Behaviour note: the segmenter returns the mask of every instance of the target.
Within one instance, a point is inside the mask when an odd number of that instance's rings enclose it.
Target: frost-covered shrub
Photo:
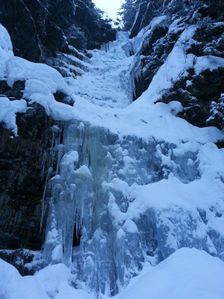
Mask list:
[[[208,121],[208,123],[214,124],[222,129],[224,128],[224,94],[222,94],[219,100],[216,102],[213,101],[211,104],[210,109],[211,115],[207,121]]]

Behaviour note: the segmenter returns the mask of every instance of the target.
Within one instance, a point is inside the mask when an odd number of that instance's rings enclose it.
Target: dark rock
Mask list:
[[[152,59],[152,55],[147,57],[141,57],[139,64],[136,67],[133,71],[135,89],[133,97],[134,100],[138,98],[148,87],[152,80],[156,72],[162,64],[162,62],[159,58]],[[143,70],[144,68],[144,73],[142,70],[139,74],[138,71],[139,69]]]
[[[142,55],[146,55],[150,53],[153,49],[153,47],[154,43],[158,41],[158,40],[166,35],[168,31],[168,27],[166,26],[156,26],[154,30],[153,30],[151,34],[146,40],[143,46],[143,48],[141,52]]]
[[[186,120],[194,125],[199,126],[197,127],[202,127],[206,126],[206,121],[209,115],[208,110],[209,109],[205,109],[205,106],[201,106],[197,104],[197,105],[192,106],[185,109],[183,115]]]
[[[46,61],[46,58],[54,56],[59,52],[67,52],[69,43],[78,48],[82,49],[99,47],[103,43],[115,39],[115,31],[108,22],[104,20],[94,6],[91,0],[69,0],[65,1],[57,0],[22,0],[16,1],[0,0],[0,21],[6,28],[9,32],[14,46],[14,51],[16,55],[20,56],[33,61]]]
[[[4,80],[0,80],[0,95],[3,94],[5,94],[10,88],[7,83],[8,82]]]
[[[56,101],[72,106],[73,106],[74,102],[72,98],[67,95],[66,96],[63,92],[57,91],[58,92],[54,93],[54,97]]]
[[[174,34],[168,34],[168,29],[166,23],[162,22],[161,24],[157,25],[151,33],[145,39],[142,45],[142,47],[139,53],[139,60],[134,66],[132,70],[132,75],[134,78],[135,88],[133,98],[135,100],[147,89],[159,67],[162,65],[169,54],[182,31],[182,29]]]
[[[14,249],[25,248],[36,250],[41,250],[43,239],[43,231],[40,230],[40,226],[42,207],[42,199],[46,177],[47,169],[48,165],[44,158],[49,152],[51,132],[50,128],[52,124],[52,120],[46,115],[42,107],[36,104],[30,108],[26,114],[17,116],[18,131],[19,137],[13,137],[9,131],[1,126],[0,129],[0,208],[1,212],[0,225],[0,248]]]
[[[201,74],[192,78],[192,84],[186,88],[193,96],[197,97],[200,101],[204,101],[205,102],[217,99],[221,96],[219,95],[224,92],[223,79],[224,81],[224,68],[219,68],[217,69],[212,71],[208,70],[203,71]]]
[[[11,87],[13,88],[8,88],[8,89],[5,93],[6,96],[11,99],[12,97],[12,99],[16,99],[18,100],[22,98],[23,97],[23,93],[25,88],[25,81],[19,81],[21,80],[14,82],[13,86]]]
[[[223,140],[216,142],[216,145],[219,149],[224,148],[224,140]]]
[[[206,19],[202,21],[201,26],[199,26],[194,35],[195,44],[193,42],[187,51],[187,53],[191,53],[197,56],[210,55],[212,55],[220,57],[224,57],[224,25],[223,23],[211,22],[211,20],[207,19],[206,21]]]
[[[131,37],[136,36],[141,29],[149,24],[153,18],[162,15],[171,16],[173,20],[180,18],[188,18],[192,16],[195,12],[197,8],[198,8],[202,5],[200,0],[189,1],[187,0],[168,0],[164,2],[163,0],[150,0],[152,1],[144,0],[138,0],[135,6],[136,8],[135,14],[136,13],[131,29]]]
[[[223,15],[224,9],[224,5],[223,1],[209,0],[203,0],[202,3],[204,4],[206,4],[199,8],[199,12],[201,13],[203,17],[210,17],[217,20],[221,20],[220,21],[224,19],[224,13]]]
[[[15,250],[0,250],[0,258],[14,266],[19,271],[22,276],[30,275],[34,274],[35,271],[38,270],[43,267],[43,261],[39,252],[34,252],[29,250],[23,249],[19,249]],[[35,263],[31,263],[35,261]]]
[[[195,125],[200,127],[204,127],[209,125],[215,126],[222,129],[223,117],[222,106],[220,103],[220,113],[218,113],[212,118],[210,118],[211,114],[211,102],[218,103],[220,96],[224,91],[222,83],[224,79],[224,68],[219,68],[213,71],[207,70],[203,71],[201,74],[197,75],[194,74],[194,70],[188,70],[188,76],[180,79],[179,81],[175,82],[174,86],[163,95],[159,101],[160,102],[168,103],[172,101],[178,101],[184,106],[184,111],[178,115],[185,119],[189,122]],[[186,84],[189,80],[192,84]],[[215,111],[218,111],[219,107],[216,107]]]

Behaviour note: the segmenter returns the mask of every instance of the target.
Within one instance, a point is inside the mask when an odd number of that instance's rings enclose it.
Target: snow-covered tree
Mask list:
[[[133,24],[137,10],[138,4],[139,1],[135,0],[126,0],[123,4],[120,10],[119,15],[121,15],[123,22],[124,26],[124,30],[130,30]]]

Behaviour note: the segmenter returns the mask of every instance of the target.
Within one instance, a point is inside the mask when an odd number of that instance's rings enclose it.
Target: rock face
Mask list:
[[[128,0],[125,2],[133,2],[135,6],[127,6],[135,15],[132,24],[129,24],[129,28],[131,32],[131,37],[136,36],[139,31],[144,27],[149,25],[149,23],[153,18],[163,14],[170,15],[178,17],[184,17],[189,20],[189,19],[195,12],[199,12],[203,18],[210,17],[217,20],[223,18],[224,5],[222,1],[208,0],[196,0],[192,1],[186,0],[158,0],[160,1],[152,0]]]
[[[0,248],[14,249],[21,248],[27,248],[35,250],[40,250],[42,245],[43,237],[43,232],[40,227],[42,206],[42,200],[47,173],[46,169],[51,137],[50,127],[53,121],[46,115],[44,109],[39,106],[35,105],[30,108],[28,113],[17,116],[18,131],[19,137],[12,136],[10,131],[1,126],[0,131],[0,208],[1,212],[0,227]]]
[[[7,29],[11,36],[14,47],[14,51],[16,55],[20,56],[33,61],[45,61],[47,57],[54,56],[58,52],[69,52],[68,44],[80,49],[90,49],[98,47],[103,43],[115,38],[115,32],[108,23],[102,19],[99,13],[94,6],[91,0],[70,0],[66,1],[42,0],[24,0],[14,1],[0,0],[0,21]]]
[[[148,88],[153,78],[159,69],[167,60],[169,55],[172,51],[177,43],[181,44],[185,54],[194,57],[195,62],[184,71],[169,89],[161,96],[160,101],[167,103],[173,100],[180,101],[184,108],[182,116],[191,123],[201,127],[211,125],[215,125],[219,128],[224,127],[221,119],[223,115],[222,95],[224,91],[223,83],[224,66],[222,58],[224,58],[224,5],[222,1],[146,1],[136,1],[136,15],[130,31],[131,37],[136,36],[141,29],[144,28],[143,42],[136,55],[136,62],[132,70],[135,88],[133,98],[136,99]],[[195,26],[195,33],[184,41],[178,41],[182,33],[191,26]],[[204,56],[204,68],[199,73],[195,68],[197,57],[201,62]],[[210,59],[218,61],[216,69],[212,68]]]
[[[71,110],[74,102],[64,78],[54,69],[46,65],[38,63],[33,63],[19,57],[15,57],[12,51],[12,43],[7,31],[1,24],[0,27],[0,138],[0,208],[1,212],[0,227],[0,249],[13,249],[24,248],[37,250],[41,249],[44,237],[45,218],[44,218],[46,205],[43,198],[46,194],[45,185],[54,171],[55,159],[54,153],[51,150],[54,144],[54,136],[58,134],[54,129],[55,119],[50,112],[56,107],[59,107],[58,111],[63,113],[65,108],[67,112]],[[10,72],[10,65],[16,67]],[[34,99],[31,99],[33,93]]]

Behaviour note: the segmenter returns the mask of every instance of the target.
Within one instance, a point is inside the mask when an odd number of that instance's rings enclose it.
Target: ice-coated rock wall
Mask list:
[[[156,264],[167,257],[179,247],[193,247],[205,250],[223,258],[223,236],[219,235],[216,225],[221,224],[223,207],[218,212],[216,204],[205,208],[202,200],[209,200],[202,197],[200,186],[190,186],[204,179],[200,168],[203,158],[200,148],[197,144],[184,143],[178,147],[174,144],[166,142],[160,142],[152,137],[147,142],[140,138],[129,136],[122,138],[104,128],[91,126],[87,123],[75,121],[64,126],[62,144],[55,144],[60,158],[58,172],[49,182],[50,196],[50,207],[48,219],[48,226],[44,248],[44,255],[48,263],[56,263],[61,261],[70,266],[75,278],[75,283],[85,283],[89,289],[99,293],[111,295],[116,294],[122,286],[126,286],[130,279],[140,271],[145,260]],[[192,205],[192,192],[198,192],[198,202]],[[152,190],[147,190],[148,186],[152,186]],[[211,200],[212,194],[207,195]]]

